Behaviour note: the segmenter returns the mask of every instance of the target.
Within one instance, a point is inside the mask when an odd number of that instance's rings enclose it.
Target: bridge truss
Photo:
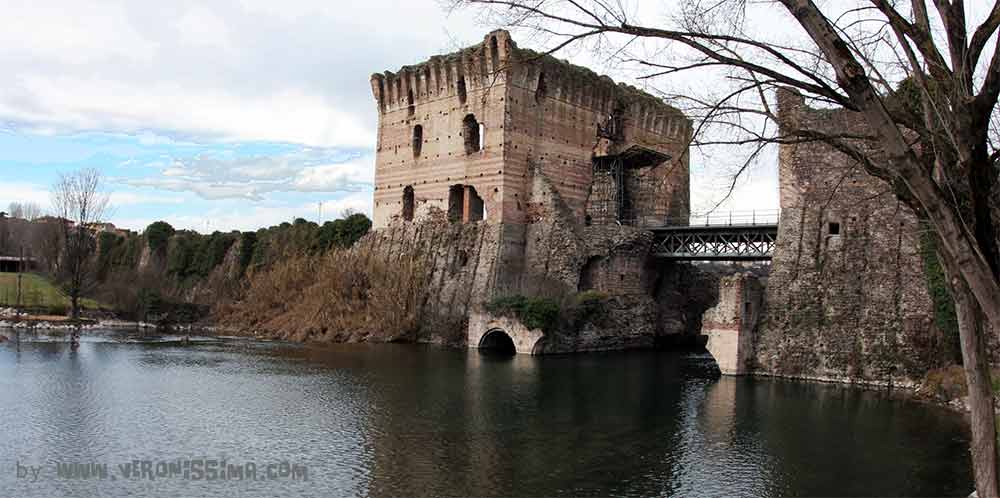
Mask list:
[[[649,229],[654,235],[654,243],[653,250],[656,257],[675,260],[696,260],[755,261],[771,259],[777,235],[777,223],[771,224],[677,226],[658,227]]]

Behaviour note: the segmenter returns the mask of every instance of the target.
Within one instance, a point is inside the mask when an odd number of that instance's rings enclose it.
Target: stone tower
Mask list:
[[[543,175],[575,223],[659,224],[666,217],[688,215],[688,147],[692,124],[682,113],[648,94],[553,57],[518,48],[507,31],[493,31],[480,44],[392,72],[372,75],[371,84],[379,114],[374,203],[374,228],[384,228],[394,221],[418,221],[436,213],[454,222],[531,223],[546,215],[538,209],[537,177]]]

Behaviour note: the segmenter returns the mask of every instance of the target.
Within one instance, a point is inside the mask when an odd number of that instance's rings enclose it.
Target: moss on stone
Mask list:
[[[948,355],[957,362],[961,362],[959,339],[958,322],[953,299],[950,293],[949,286],[937,253],[937,241],[929,227],[924,226],[920,238],[920,249],[924,264],[927,287],[933,303],[933,314],[935,326],[944,337]]]

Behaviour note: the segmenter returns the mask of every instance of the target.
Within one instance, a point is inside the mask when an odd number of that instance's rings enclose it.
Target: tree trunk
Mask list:
[[[968,403],[970,412],[971,452],[976,488],[979,497],[1000,497],[1000,484],[998,480],[997,430],[992,388],[986,344],[988,330],[984,330],[985,319],[973,295],[957,275],[956,263],[939,253],[939,257],[949,278],[958,322],[963,363],[968,389]]]

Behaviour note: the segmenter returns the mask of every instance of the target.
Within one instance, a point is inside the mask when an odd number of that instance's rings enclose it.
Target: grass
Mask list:
[[[21,302],[23,306],[34,308],[44,308],[51,311],[55,314],[64,314],[69,308],[70,300],[61,290],[44,277],[38,274],[24,273],[22,277],[21,290],[22,295]],[[0,273],[0,306],[13,306],[17,304],[17,273]],[[81,307],[88,309],[100,309],[99,303],[91,299],[81,299]]]

